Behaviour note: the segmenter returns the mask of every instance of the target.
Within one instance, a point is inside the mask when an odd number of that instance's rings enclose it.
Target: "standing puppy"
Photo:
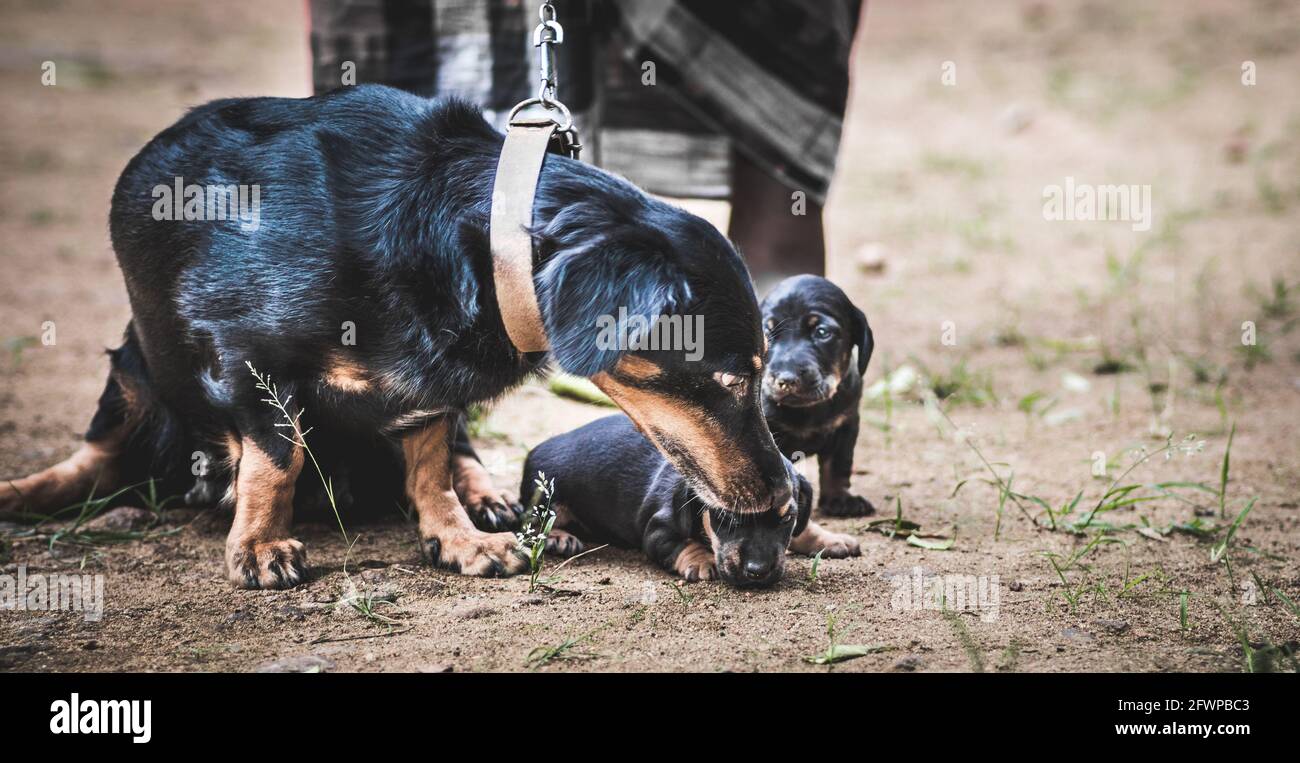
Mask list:
[[[803,275],[784,279],[762,302],[763,323],[769,339],[768,362],[762,383],[764,413],[780,451],[793,460],[794,454],[817,455],[820,474],[819,512],[834,516],[859,516],[875,513],[870,501],[850,493],[854,449],[859,429],[859,408],[865,371],[874,348],[872,332],[866,317],[838,286],[819,276]],[[857,347],[856,365],[852,354]]]

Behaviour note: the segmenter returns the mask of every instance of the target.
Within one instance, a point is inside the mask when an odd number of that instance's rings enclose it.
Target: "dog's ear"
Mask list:
[[[812,500],[813,494],[811,483],[802,475],[796,473],[796,486],[797,494],[796,501],[798,512],[792,537],[798,537],[806,528],[810,520],[812,509]]]
[[[587,377],[612,368],[626,348],[637,339],[637,330],[651,327],[657,316],[674,314],[685,310],[691,294],[684,275],[667,256],[668,245],[651,227],[634,223],[617,224],[585,205],[573,205],[560,212],[544,230],[534,232],[539,254],[548,260],[536,277],[538,300],[552,355],[560,367],[568,373]]]
[[[857,348],[857,366],[860,377],[865,375],[874,347],[873,333],[864,313],[854,305],[850,304],[853,324],[853,334]]]

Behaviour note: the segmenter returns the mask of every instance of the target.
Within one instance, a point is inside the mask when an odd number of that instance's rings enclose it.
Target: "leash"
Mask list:
[[[507,334],[517,349],[522,353],[543,351],[549,348],[533,282],[532,211],[536,188],[544,156],[549,152],[578,159],[582,147],[569,110],[557,97],[556,46],[563,42],[564,33],[552,2],[543,2],[539,10],[540,22],[532,34],[533,46],[539,48],[541,84],[537,96],[522,101],[511,110],[493,187],[490,222],[490,245],[494,261],[494,278],[498,305]]]

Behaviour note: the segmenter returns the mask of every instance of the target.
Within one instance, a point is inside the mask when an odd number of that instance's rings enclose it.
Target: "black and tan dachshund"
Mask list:
[[[761,307],[769,344],[767,364],[762,383],[764,412],[779,448],[787,458],[816,456],[820,472],[818,511],[829,516],[859,516],[874,513],[873,504],[850,491],[855,446],[859,430],[859,406],[863,390],[863,377],[874,348],[873,334],[866,317],[838,286],[819,276],[803,275],[782,280],[763,300]]]
[[[305,99],[257,98],[222,100],[197,107],[148,143],[124,169],[113,195],[109,229],[133,310],[123,346],[112,353],[110,377],[83,447],[68,460],[30,477],[0,483],[0,511],[47,510],[154,475],[169,485],[193,485],[192,464],[205,463],[208,474],[191,494],[196,501],[222,494],[235,513],[226,548],[227,576],[238,587],[275,588],[297,585],[308,574],[305,548],[290,532],[297,484],[316,477],[299,447],[283,437],[285,417],[257,387],[250,367],[271,380],[287,412],[321,442],[340,442],[363,455],[383,452],[403,468],[405,493],[417,513],[424,546],[435,563],[473,575],[513,574],[526,568],[512,533],[478,529],[512,500],[497,490],[456,429],[465,407],[497,398],[553,360],[561,369],[590,378],[623,408],[708,505],[756,515],[789,503],[793,487],[762,415],[759,393],[764,339],[757,301],[738,252],[712,225],[585,163],[548,155],[539,178],[533,216],[534,284],[551,351],[521,355],[507,337],[497,305],[488,232],[491,195],[502,138],[471,105],[454,100],[432,100],[369,84]],[[603,346],[596,341],[600,317],[702,315],[702,355]],[[229,214],[235,192],[261,202],[250,217]],[[174,214],[182,200],[166,198],[170,188],[184,189],[184,214]]]
[[[787,549],[802,554],[836,558],[859,555],[859,543],[851,536],[827,531],[808,519],[812,506],[812,486],[786,459],[785,465],[795,489],[791,501],[760,513],[738,514],[705,504],[677,469],[621,415],[613,415],[547,440],[531,451],[525,464],[521,495],[528,496],[540,474],[555,482],[552,506],[556,513],[555,527],[547,541],[547,551],[564,557],[580,553],[590,544],[608,543],[617,547],[641,549],[653,562],[691,582],[718,578],[737,587],[768,587],[781,578]]]

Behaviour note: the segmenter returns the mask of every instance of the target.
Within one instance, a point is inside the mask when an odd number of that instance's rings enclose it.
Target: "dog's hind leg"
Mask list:
[[[455,416],[442,416],[420,429],[402,437],[402,448],[405,461],[407,495],[418,515],[419,531],[431,563],[466,574],[491,577],[515,574],[527,568],[527,562],[518,548],[512,533],[486,533],[475,528],[459,499],[453,483],[452,448],[454,437]]]
[[[290,536],[295,482],[303,466],[304,456],[299,446],[283,438],[272,428],[246,423],[240,429],[240,435],[230,443],[230,459],[234,464],[234,518],[226,545],[226,560],[229,579],[239,587],[254,589],[288,588],[303,582],[307,576],[307,558],[304,544]]]
[[[479,459],[470,442],[467,426],[464,415],[459,415],[451,453],[451,461],[453,488],[460,502],[475,525],[481,529],[495,531],[516,527],[523,508],[519,501],[506,492],[495,488],[490,475]]]
[[[128,328],[127,338],[122,348],[112,353],[112,369],[83,443],[71,456],[55,465],[29,476],[0,482],[0,514],[29,513],[42,514],[71,505],[94,495],[103,496],[117,488],[120,476],[120,461],[137,429],[148,415],[143,391],[138,386],[140,382],[123,369],[123,356],[137,352],[133,335]]]

